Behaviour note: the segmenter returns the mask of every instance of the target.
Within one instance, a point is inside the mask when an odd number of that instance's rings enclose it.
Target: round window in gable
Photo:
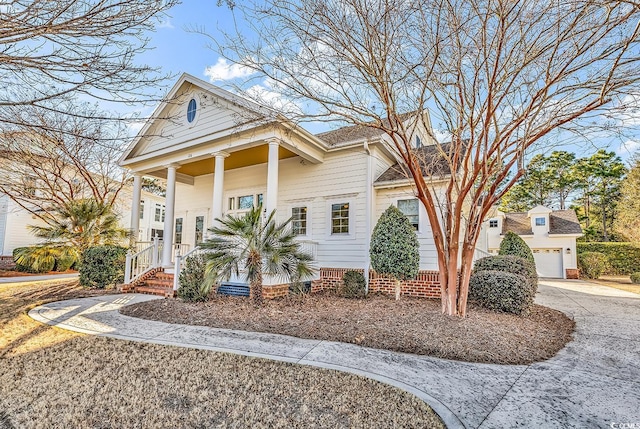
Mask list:
[[[197,104],[195,99],[191,99],[189,102],[187,110],[187,120],[190,124],[191,123],[193,122],[196,116]]]

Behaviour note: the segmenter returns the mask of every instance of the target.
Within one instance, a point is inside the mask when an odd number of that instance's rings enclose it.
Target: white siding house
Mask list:
[[[552,210],[543,206],[537,206],[527,212],[517,213],[508,213],[498,212],[496,217],[487,221],[486,238],[489,253],[497,253],[504,234],[509,231],[518,234],[532,250],[538,272],[541,277],[558,278],[571,278],[577,275],[577,262],[576,239],[583,235],[577,216],[573,210]]]
[[[278,220],[283,221],[293,216],[299,240],[314,254],[318,267],[368,269],[370,235],[380,214],[391,204],[399,206],[415,224],[420,242],[421,270],[437,270],[435,250],[426,213],[418,202],[407,179],[394,170],[395,160],[384,143],[382,133],[369,127],[347,127],[317,135],[313,135],[282,117],[243,98],[184,73],[169,93],[170,103],[161,104],[121,159],[120,164],[133,172],[136,186],[140,186],[142,176],[167,179],[167,193],[162,264],[167,269],[173,268],[172,256],[167,249],[178,239],[192,247],[206,237],[206,231],[221,215],[238,213],[262,201],[266,211],[276,210]],[[424,130],[417,129],[416,144],[428,146],[431,141]]]

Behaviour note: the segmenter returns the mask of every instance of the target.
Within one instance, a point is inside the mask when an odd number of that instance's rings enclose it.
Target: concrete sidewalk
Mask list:
[[[57,280],[66,280],[76,278],[80,275],[77,273],[72,273],[70,274],[64,274],[42,275],[32,275],[12,277],[0,277],[0,284],[13,283],[21,283],[42,281]]]
[[[526,366],[508,366],[467,363],[366,348],[350,344],[293,338],[286,336],[163,323],[124,316],[117,311],[121,306],[157,298],[143,295],[113,295],[57,302],[34,308],[28,315],[39,321],[62,328],[85,333],[129,340],[233,353],[339,370],[365,376],[399,387],[416,395],[427,402],[443,419],[448,427],[491,428],[528,427],[533,428],[610,427],[614,423],[640,424],[640,300],[640,295],[578,281],[542,281],[537,302],[563,311],[576,319],[577,327],[574,340],[555,357],[547,361]]]

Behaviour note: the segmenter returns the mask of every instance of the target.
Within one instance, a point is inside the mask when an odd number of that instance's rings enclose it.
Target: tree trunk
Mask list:
[[[260,265],[260,270],[257,271],[255,278],[251,279],[250,284],[250,297],[255,304],[262,304],[263,300],[262,288],[263,288],[262,282],[263,282],[261,267]]]

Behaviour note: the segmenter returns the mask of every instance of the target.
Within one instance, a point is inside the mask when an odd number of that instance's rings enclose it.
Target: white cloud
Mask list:
[[[206,67],[204,74],[208,77],[211,82],[231,80],[233,79],[250,76],[256,72],[250,68],[237,64],[230,64],[225,58],[218,58],[216,64]]]
[[[616,151],[617,154],[620,155],[624,156],[628,155],[632,155],[637,152],[640,151],[640,143],[639,141],[631,140],[627,140],[626,142],[622,143]]]
[[[300,115],[302,112],[300,106],[285,97],[282,93],[278,92],[278,87],[268,80],[264,80],[263,84],[257,84],[249,88],[246,92],[249,97],[260,104],[274,109],[282,113],[286,116]]]
[[[433,127],[433,131],[435,139],[440,143],[446,143],[451,141],[451,133],[445,130],[441,130]]]
[[[172,21],[168,18],[167,18],[163,20],[162,20],[158,23],[156,27],[158,28],[162,28],[173,29],[175,28],[171,22]]]

